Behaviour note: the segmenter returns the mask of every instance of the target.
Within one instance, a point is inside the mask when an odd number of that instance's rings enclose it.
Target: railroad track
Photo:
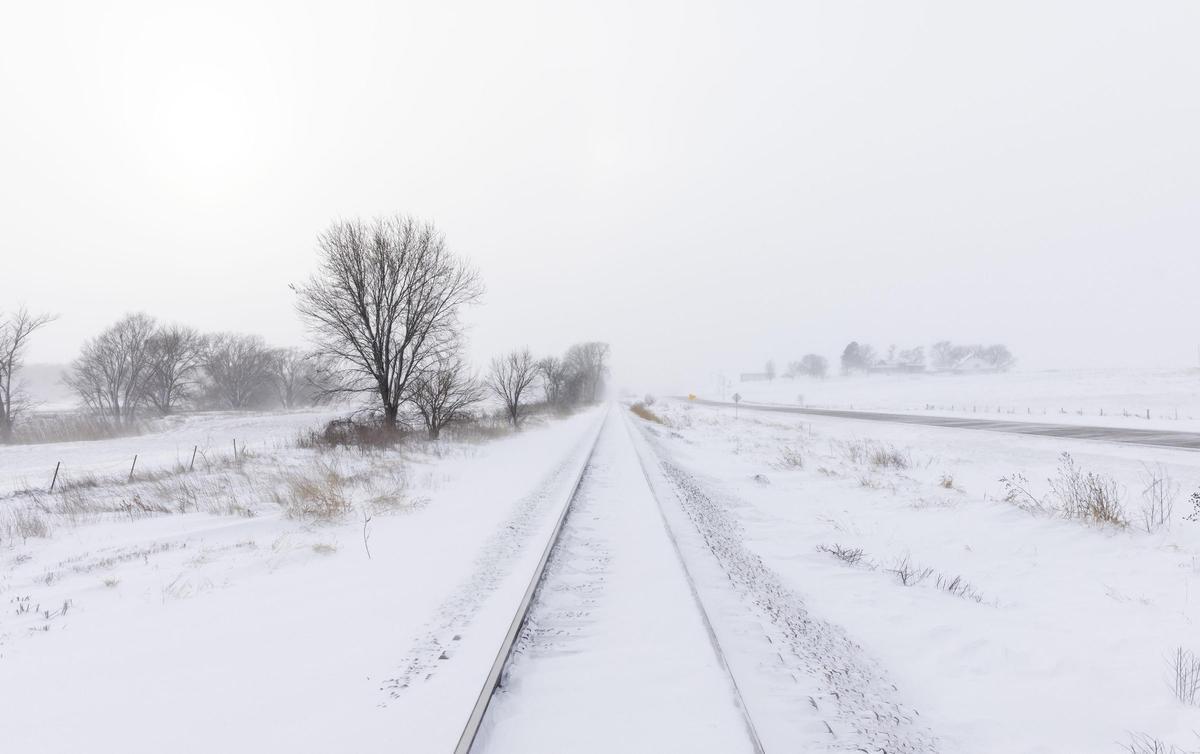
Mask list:
[[[610,734],[626,744],[624,750],[659,750],[655,736],[687,750],[742,751],[763,754],[764,749],[686,563],[649,478],[645,459],[634,443],[630,421],[619,408],[612,407],[604,419],[523,594],[454,749],[455,754],[490,751],[546,751],[581,750]],[[637,742],[619,738],[622,721],[628,722]],[[642,676],[657,678],[657,685],[637,682]],[[540,721],[534,730],[526,721],[532,716]]]

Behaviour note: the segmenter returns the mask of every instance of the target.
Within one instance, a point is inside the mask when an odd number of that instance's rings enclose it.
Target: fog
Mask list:
[[[437,222],[451,246],[478,266],[488,293],[468,315],[474,359],[520,345],[555,353],[581,338],[609,340],[619,382],[672,386],[813,351],[835,358],[847,340],[920,346],[941,339],[1008,343],[1024,367],[1196,365],[1200,102],[1193,91],[1200,76],[1200,7],[1193,3],[756,3],[204,3],[7,3],[0,35],[0,311],[20,304],[61,315],[32,343],[29,362],[67,362],[83,341],[129,310],[201,328],[255,332],[280,345],[305,342],[289,284],[303,282],[315,264],[315,236],[335,219],[405,212]]]

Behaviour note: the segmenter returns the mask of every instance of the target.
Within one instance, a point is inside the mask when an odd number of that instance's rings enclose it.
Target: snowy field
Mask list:
[[[298,431],[323,417],[312,415],[199,417],[166,434],[84,444],[5,449],[0,465],[11,480],[61,455],[76,467],[105,471],[131,450],[146,455],[149,467],[167,468],[193,443],[209,436],[215,449],[235,435],[252,450],[236,462],[230,452],[189,474],[167,473],[142,481],[73,486],[39,498],[35,509],[49,529],[25,538],[12,516],[29,501],[24,495],[0,497],[0,565],[0,704],[5,722],[1,749],[14,752],[451,751],[498,642],[554,517],[579,470],[599,422],[593,410],[487,441],[468,437],[407,444],[400,452],[309,451],[292,445]]]
[[[661,401],[652,407],[668,426],[639,421],[655,448],[715,504],[729,549],[745,547],[766,571],[756,579],[780,578],[781,588],[803,600],[808,620],[841,628],[933,736],[938,751],[970,753],[1119,751],[1132,735],[1146,734],[1191,750],[1200,745],[1200,709],[1176,698],[1171,658],[1178,649],[1200,653],[1195,627],[1200,618],[1200,524],[1186,519],[1194,511],[1188,496],[1200,489],[1200,453],[1100,443],[759,413]],[[1060,477],[1063,451],[1071,454],[1078,469],[1108,477],[1129,518],[1128,527],[1067,518],[1057,511],[1048,479]],[[1142,516],[1152,476],[1165,480],[1174,506],[1164,526],[1144,530]],[[1023,485],[1045,510],[1036,510],[1029,497],[1005,501],[1008,489],[999,479],[1020,473],[1029,480]],[[846,750],[829,739],[808,741],[811,751]],[[694,526],[704,509],[684,506]],[[893,750],[925,750],[915,744]]]
[[[325,413],[193,415],[160,434],[98,442],[4,448],[0,523],[0,708],[6,711],[5,752],[452,751],[576,478],[583,480],[474,752],[595,751],[750,751],[758,738],[766,751],[980,754],[1119,753],[1133,735],[1200,748],[1200,686],[1177,694],[1173,659],[1179,652],[1200,675],[1200,529],[1190,497],[1200,490],[1200,452],[759,412],[662,400],[651,406],[658,423],[613,405],[491,436],[475,432],[369,452],[296,447],[300,432],[329,418]],[[1063,473],[1116,499],[1105,523],[1062,509]],[[59,456],[81,471],[52,494],[26,488],[30,471]],[[204,442],[208,451],[193,473],[177,469],[183,449]],[[122,467],[131,450],[145,457],[144,474],[126,482]],[[245,453],[221,452],[234,435]]]
[[[702,398],[729,400],[735,391],[746,401],[826,408],[910,412],[940,415],[1098,425],[1200,431],[1200,369],[1098,369],[1092,370],[1016,371],[1002,374],[834,375],[823,380],[804,377],[756,382],[733,382],[723,396],[713,380],[706,380],[695,393]]]
[[[180,465],[192,465],[192,449],[196,449],[195,466],[200,467],[233,457],[235,441],[239,452],[245,449],[258,454],[292,446],[303,431],[319,427],[344,411],[325,408],[284,412],[212,412],[174,416],[161,420],[167,428],[151,433],[105,440],[0,446],[0,494],[27,488],[41,489],[50,487],[56,465],[61,462],[59,482],[82,479],[89,476],[128,477],[134,455],[138,456],[137,469],[143,473],[161,471]]]

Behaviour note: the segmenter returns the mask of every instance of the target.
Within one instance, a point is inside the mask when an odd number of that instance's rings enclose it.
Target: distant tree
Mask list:
[[[430,439],[438,439],[442,428],[466,415],[471,407],[481,402],[484,397],[483,387],[471,373],[463,359],[458,348],[450,348],[439,354],[428,368],[420,374],[416,380],[411,401],[422,418]]]
[[[271,350],[268,368],[269,380],[282,407],[286,409],[291,409],[311,402],[313,389],[312,374],[312,366],[307,354],[299,348],[277,348]]]
[[[31,314],[26,308],[20,308],[10,314],[0,316],[0,442],[11,442],[15,424],[29,406],[29,401],[21,385],[14,379],[23,366],[26,350],[34,333],[55,319],[51,314]]]
[[[329,394],[362,393],[375,395],[386,428],[395,428],[401,404],[412,395],[411,384],[457,336],[460,308],[479,299],[483,289],[476,272],[447,248],[442,234],[430,223],[421,223],[410,217],[400,216],[364,224],[360,220],[336,222],[318,238],[319,270],[305,285],[296,288],[298,309],[316,339],[315,355],[323,370],[318,381]]]
[[[574,345],[568,349],[565,360],[574,375],[580,382],[578,400],[594,403],[599,397],[604,387],[604,382],[609,370],[607,363],[611,349],[607,343],[593,341]]]
[[[567,384],[571,377],[571,369],[564,359],[552,356],[541,359],[538,363],[538,371],[544,391],[546,402],[552,406],[559,407],[566,403],[567,389]]]
[[[999,371],[1005,371],[1014,366],[1016,361],[1014,357],[1006,346],[1002,344],[995,344],[990,346],[979,348],[978,355],[993,368]]]
[[[514,427],[519,427],[522,417],[522,409],[530,387],[536,379],[538,374],[537,364],[528,348],[517,350],[505,355],[493,358],[486,381],[486,386],[502,403],[510,421]]]
[[[227,407],[237,410],[248,408],[262,399],[270,384],[273,355],[259,335],[219,334],[210,338],[205,352],[203,366],[214,397]]]
[[[827,376],[828,370],[828,362],[825,357],[812,353],[804,355],[799,363],[799,373],[806,375],[823,379]]]
[[[953,369],[969,357],[976,356],[984,362],[988,368],[1003,371],[1011,368],[1015,363],[1015,359],[1007,347],[1001,343],[988,346],[976,344],[957,345],[947,341],[940,341],[932,346],[932,362],[934,367],[938,369]]]
[[[80,354],[71,365],[65,379],[66,384],[74,390],[88,407],[108,417],[116,424],[128,424],[135,418],[138,407],[145,402],[148,377],[152,368],[150,341],[156,330],[155,321],[145,313],[129,314],[91,340],[85,342]]]
[[[776,376],[776,366],[774,360],[767,360],[765,367],[765,373],[767,377],[768,381],[773,381]]]
[[[878,361],[877,352],[870,346],[853,341],[844,348],[841,358],[841,366],[843,374],[847,374],[853,371],[865,371]]]
[[[924,347],[918,346],[913,348],[901,350],[895,357],[899,364],[909,366],[923,366],[925,362]]]
[[[932,345],[931,356],[932,365],[938,369],[951,369],[963,360],[970,352],[969,348],[955,345],[949,341],[940,341]]]
[[[197,380],[205,351],[205,339],[192,328],[177,325],[156,327],[147,342],[148,369],[146,373],[145,388],[146,399],[162,415],[170,414],[188,397]]]

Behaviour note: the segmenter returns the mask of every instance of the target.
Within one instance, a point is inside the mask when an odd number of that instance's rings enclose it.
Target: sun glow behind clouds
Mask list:
[[[163,8],[130,32],[130,44],[123,50],[125,123],[133,137],[132,152],[141,158],[151,176],[165,189],[214,194],[252,182],[264,168],[264,161],[277,147],[281,121],[277,51],[256,32],[256,20],[242,16],[239,24],[224,23],[220,16],[197,9]]]

